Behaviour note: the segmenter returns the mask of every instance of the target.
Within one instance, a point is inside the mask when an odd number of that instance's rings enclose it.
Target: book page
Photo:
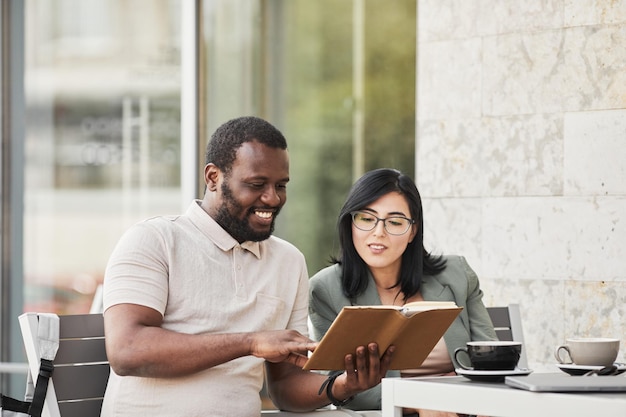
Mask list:
[[[442,309],[457,308],[457,306],[454,302],[450,301],[416,301],[405,304],[399,309],[404,315],[409,316],[417,312],[426,311],[436,309]]]

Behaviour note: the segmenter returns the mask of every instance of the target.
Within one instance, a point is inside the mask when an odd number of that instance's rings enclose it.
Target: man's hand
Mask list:
[[[305,371],[300,367],[307,361],[302,352],[302,360],[297,366],[284,362],[266,362],[266,372],[268,384],[268,390],[275,405],[281,409],[292,411],[309,411],[329,404],[326,392],[320,392],[320,387],[326,382],[327,376],[315,372]],[[344,359],[345,372],[336,378],[331,388],[333,397],[338,400],[344,400],[358,393],[378,385],[388,371],[395,347],[389,347],[381,359],[377,343],[370,343],[367,347],[361,346],[356,349],[355,353],[346,355]],[[300,335],[291,341],[305,344],[299,346],[311,346],[306,342],[306,338]],[[275,336],[284,332],[274,333]],[[295,356],[296,352],[291,353]]]
[[[390,346],[381,358],[377,343],[370,343],[367,347],[361,346],[357,348],[355,354],[347,354],[344,361],[346,372],[338,378],[336,382],[333,386],[332,392],[334,397],[341,400],[346,399],[358,393],[378,385],[386,374],[388,370],[395,350],[395,346]],[[356,361],[353,359],[356,355]]]
[[[307,352],[312,351],[317,347],[317,343],[306,337],[294,330],[279,331],[252,333],[250,349],[251,355],[261,358],[273,363],[284,362],[288,362],[302,368],[308,359]]]

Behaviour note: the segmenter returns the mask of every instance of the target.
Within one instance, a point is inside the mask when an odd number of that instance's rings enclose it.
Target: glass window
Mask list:
[[[291,181],[288,188],[289,201],[281,213],[276,233],[297,245],[305,254],[311,275],[324,266],[336,251],[336,219],[349,187],[364,171],[380,167],[394,167],[414,176],[416,24],[416,1],[350,0],[291,0],[257,1],[205,0],[203,16],[203,46],[206,107],[206,131],[209,136],[217,126],[230,118],[245,114],[254,114],[267,119],[281,129],[287,138],[290,152]]]
[[[108,257],[120,236],[132,223],[154,214],[177,213],[180,209],[180,0],[146,0],[129,2],[120,0],[49,0],[26,3],[25,93],[26,113],[24,188],[24,310],[64,313],[88,312],[96,289],[101,282]]]

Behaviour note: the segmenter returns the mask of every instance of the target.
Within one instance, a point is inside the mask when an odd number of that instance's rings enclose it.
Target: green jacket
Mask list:
[[[464,308],[443,336],[453,363],[457,367],[459,367],[453,356],[455,348],[464,346],[467,342],[477,340],[497,340],[493,326],[482,300],[483,295],[477,275],[471,268],[463,256],[446,256],[446,268],[438,275],[424,275],[421,286],[421,294],[425,301],[452,301]],[[343,307],[353,305],[343,293],[340,280],[341,266],[336,264],[321,270],[310,279],[309,315],[313,326],[311,338],[319,341]],[[357,410],[381,409],[380,385],[371,389],[358,395],[346,408]],[[356,299],[355,305],[380,305],[381,302],[371,275],[369,275],[369,283],[365,292]],[[400,377],[399,371],[389,371],[386,377]]]

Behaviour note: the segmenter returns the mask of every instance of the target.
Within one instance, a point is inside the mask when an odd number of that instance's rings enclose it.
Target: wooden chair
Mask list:
[[[488,307],[487,309],[499,339],[505,341],[517,341],[523,344],[524,340],[521,316],[519,304],[509,304],[508,306]],[[523,368],[528,368],[527,356],[523,345],[518,367]]]

